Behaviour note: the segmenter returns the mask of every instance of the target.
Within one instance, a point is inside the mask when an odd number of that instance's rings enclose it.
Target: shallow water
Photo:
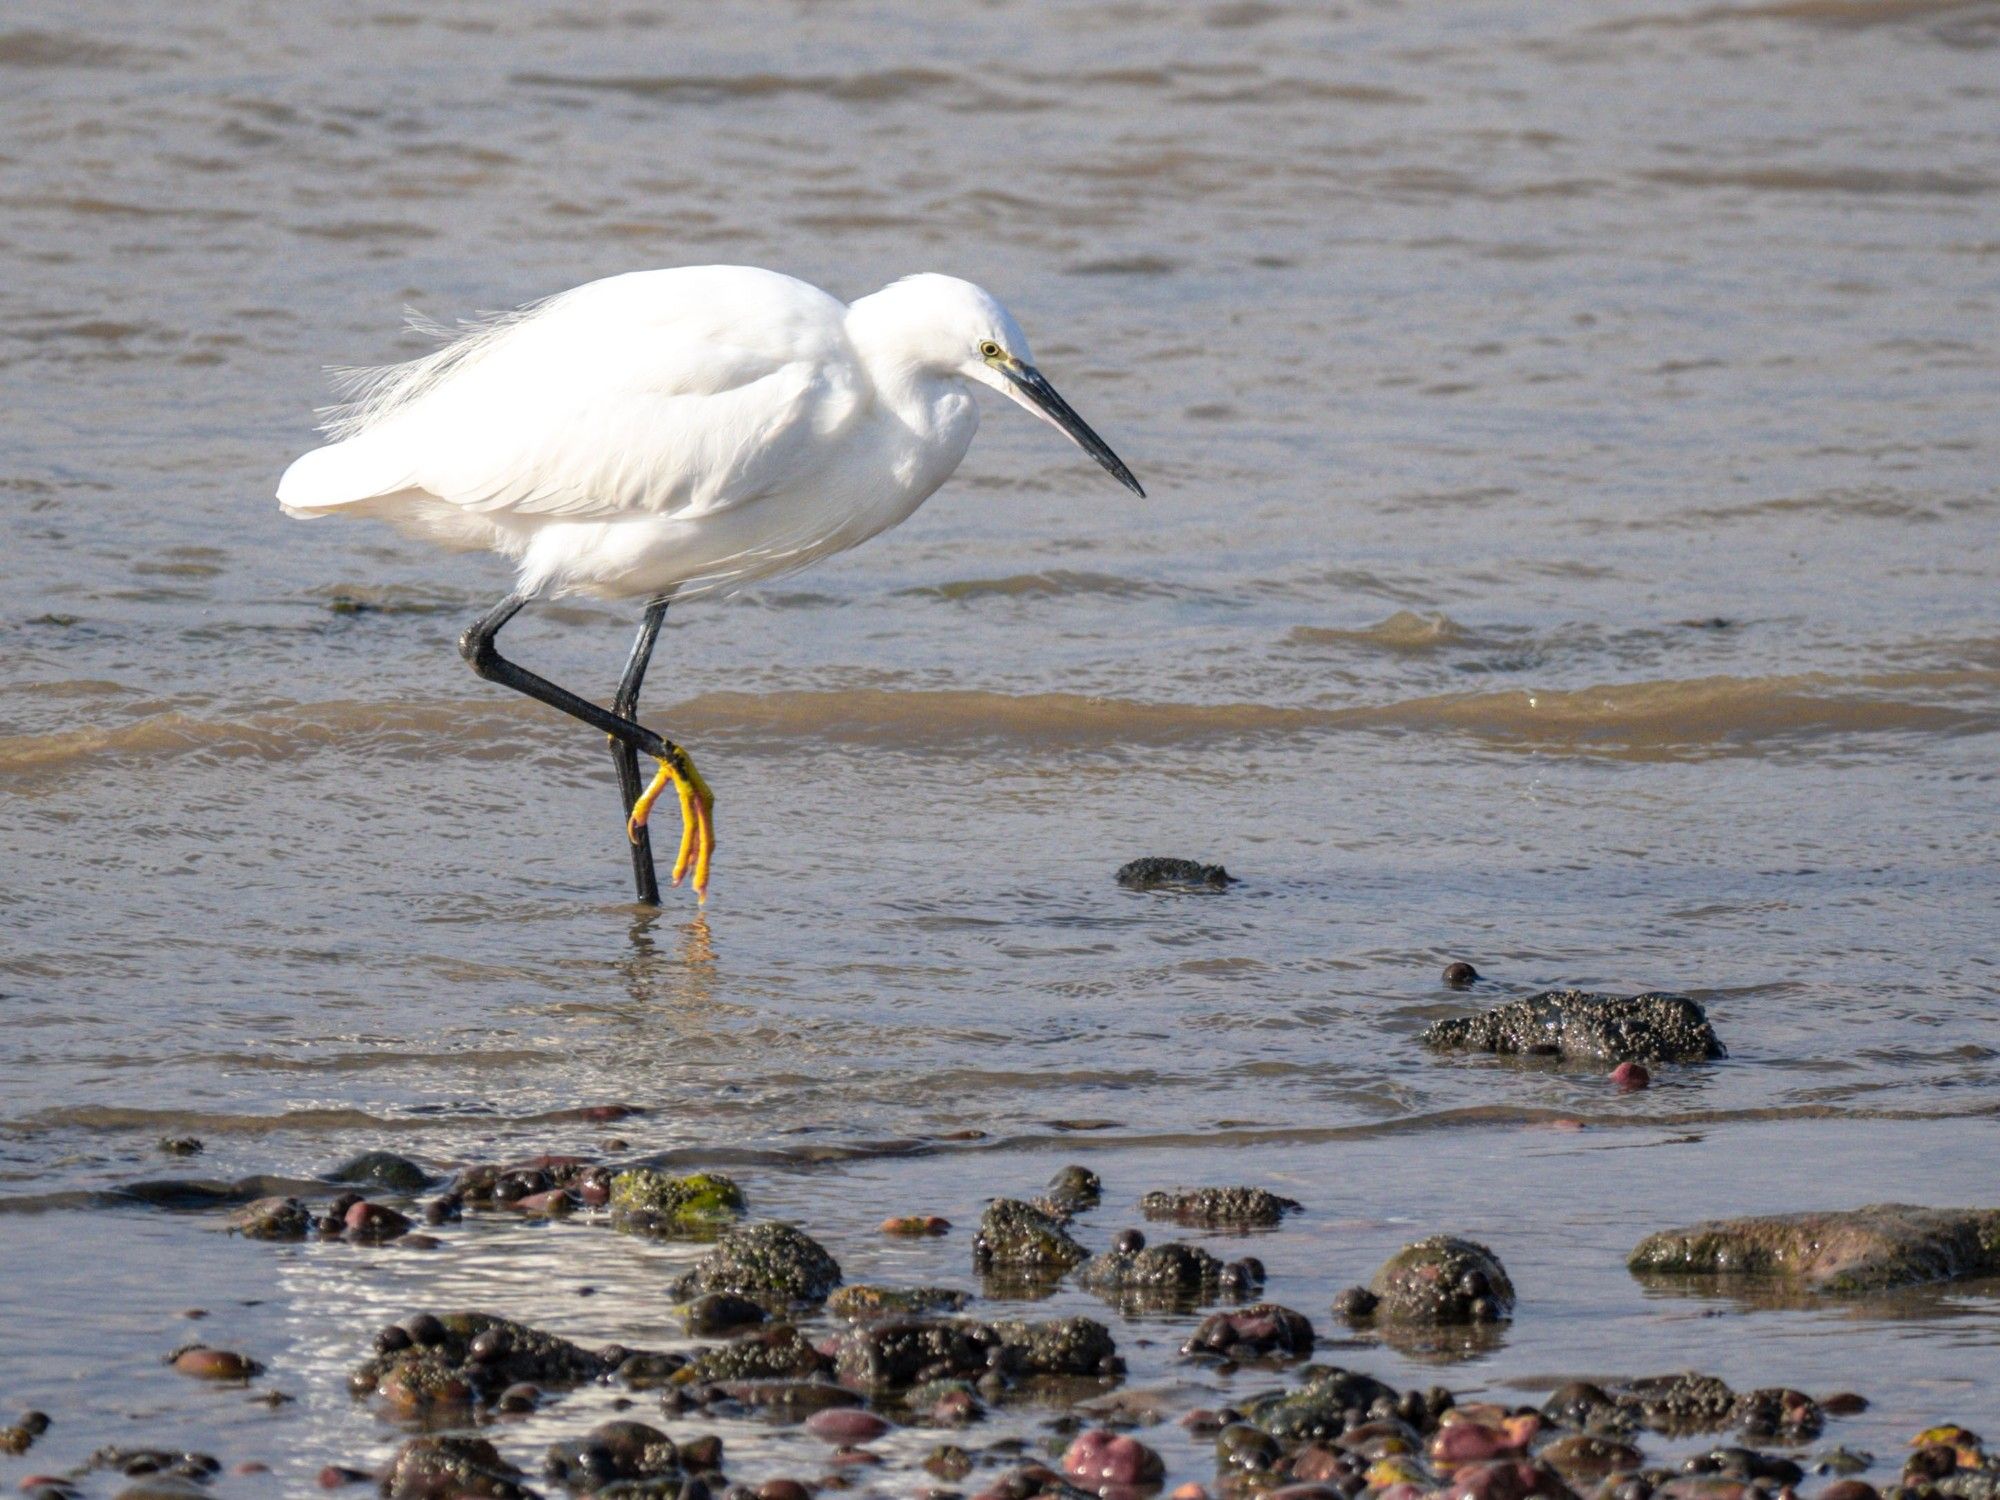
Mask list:
[[[134,1431],[295,1466],[380,1457],[397,1438],[340,1391],[366,1328],[414,1305],[469,1301],[595,1337],[664,1329],[659,1251],[586,1230],[467,1230],[438,1256],[225,1242],[214,1218],[110,1208],[95,1193],[142,1177],[315,1173],[358,1147],[393,1144],[438,1161],[602,1140],[559,1111],[626,1101],[628,1150],[732,1161],[759,1206],[798,1215],[858,1271],[968,1278],[965,1235],[906,1251],[866,1232],[887,1206],[971,1217],[1076,1156],[1108,1175],[1095,1244],[1144,1189],[1193,1178],[1267,1181],[1312,1209],[1262,1248],[1276,1297],[1313,1315],[1403,1238],[1455,1226],[1490,1239],[1524,1291],[1507,1340],[1443,1378],[1506,1392],[1564,1373],[1704,1366],[1745,1384],[1860,1385],[1883,1402],[1857,1431],[1886,1452],[1904,1415],[1989,1419],[2000,1354],[1990,1285],[1855,1309],[1714,1310],[1639,1289],[1618,1261],[1644,1231],[1712,1211],[1982,1198],[2000,1089],[1993,1030],[2000,565],[1992,435],[2000,292],[1999,11],[1961,0],[1549,4],[709,7],[690,17],[493,3],[450,8],[14,5],[0,20],[0,493],[9,564],[0,591],[0,1256],[0,1398],[49,1405],[59,1428],[0,1481]],[[507,586],[503,569],[352,524],[286,522],[268,496],[327,393],[319,367],[406,357],[402,304],[445,319],[635,267],[710,259],[782,266],[850,297],[919,267],[971,275],[1010,301],[1054,380],[1149,485],[1137,502],[1038,426],[995,411],[960,476],[900,531],[804,576],[672,617],[644,715],[698,753],[722,801],[714,900],[633,908],[602,743],[466,674],[452,641]],[[1591,1076],[1427,1057],[1413,1039],[1431,1018],[1556,983],[1686,989],[1707,1004],[1732,1057],[1622,1097]],[[247,1299],[234,1326],[301,1403],[269,1414],[159,1372],[182,1306]],[[609,692],[634,620],[599,604],[557,604],[509,628],[514,652],[562,681]],[[1145,852],[1220,859],[1244,882],[1216,899],[1139,898],[1111,885],[1112,868]],[[1459,956],[1491,979],[1468,999],[1436,979]],[[1431,1380],[1393,1351],[1361,1352],[1385,1379]],[[182,1133],[208,1143],[192,1168],[153,1148]],[[595,1396],[536,1419],[521,1458]]]

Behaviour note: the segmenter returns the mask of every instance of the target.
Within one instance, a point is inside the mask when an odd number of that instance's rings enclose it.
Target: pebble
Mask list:
[[[1651,1074],[1644,1065],[1633,1061],[1621,1062],[1610,1074],[1610,1081],[1621,1090],[1634,1091],[1648,1087],[1651,1081]]]
[[[176,1372],[199,1379],[236,1381],[247,1380],[260,1372],[261,1366],[249,1357],[234,1351],[195,1346],[178,1352],[171,1358],[171,1366]]]
[[[1164,1473],[1164,1464],[1157,1453],[1133,1437],[1099,1428],[1083,1432],[1070,1445],[1062,1459],[1063,1473],[1085,1485],[1139,1485],[1159,1482]]]
[[[805,1426],[813,1435],[827,1441],[845,1445],[870,1442],[890,1430],[890,1424],[878,1415],[858,1408],[828,1408],[815,1412],[807,1420]]]
[[[1482,977],[1472,964],[1462,961],[1456,961],[1446,966],[1443,972],[1443,982],[1450,987],[1457,989],[1467,988],[1480,981]]]
[[[880,1232],[889,1235],[910,1237],[939,1236],[947,1234],[952,1226],[948,1219],[935,1215],[912,1215],[887,1218],[880,1224]]]
[[[756,1491],[757,1500],[811,1500],[811,1493],[805,1485],[794,1479],[786,1478],[773,1478],[763,1482]]]
[[[322,1468],[317,1477],[317,1484],[324,1489],[335,1489],[351,1484],[371,1482],[375,1476],[365,1471],[338,1465],[330,1464]]]

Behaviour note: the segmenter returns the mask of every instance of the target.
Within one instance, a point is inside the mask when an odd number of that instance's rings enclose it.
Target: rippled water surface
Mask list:
[[[141,1435],[271,1461],[288,1485],[329,1457],[372,1462],[398,1435],[349,1404],[339,1381],[372,1323],[421,1305],[484,1304],[584,1338],[668,1339],[662,1269],[689,1256],[585,1229],[468,1229],[434,1256],[225,1241],[216,1216],[109,1207],[106,1190],[150,1176],[308,1176],[366,1145],[448,1161],[603,1142],[575,1108],[630,1103],[614,1152],[730,1163],[760,1207],[812,1225],[857,1274],[969,1280],[967,1239],[886,1248],[869,1227],[891,1208],[974,1220],[983,1197],[1035,1189],[1066,1158],[1099,1165],[1112,1189],[1096,1245],[1145,1189],[1192,1178],[1266,1181],[1311,1211],[1260,1245],[1276,1297],[1311,1313],[1414,1233],[1461,1227],[1494,1243],[1524,1291],[1508,1337],[1442,1378],[1517,1398],[1560,1374],[1705,1366],[1749,1384],[1860,1385],[1882,1400],[1860,1437],[1888,1451],[1917,1416],[1990,1417],[2000,1353],[1993,1286],[1850,1308],[1746,1308],[1648,1294],[1619,1265],[1640,1233],[1714,1211],[1992,1198],[2000,560],[1994,411],[2000,356],[2000,8],[1964,0],[1198,5],[287,6],[24,3],[0,11],[0,1016],[0,1399],[48,1405],[58,1428],[0,1480]],[[469,676],[452,642],[508,584],[495,559],[441,556],[369,525],[285,521],[269,495],[327,393],[321,367],[408,358],[401,307],[448,319],[634,267],[717,260],[780,266],[851,298],[916,268],[972,276],[1009,301],[1053,378],[1149,485],[1135,501],[1041,427],[996,410],[959,476],[904,528],[806,575],[671,617],[643,716],[698,752],[721,800],[715,899],[632,907],[609,757],[597,737]],[[1414,1042],[1430,1019],[1556,983],[1696,994],[1732,1056],[1621,1097],[1595,1076],[1429,1057]],[[509,629],[515,653],[560,680],[608,695],[635,619],[609,605],[560,603]],[[298,1405],[271,1412],[160,1372],[191,1302],[265,1359]],[[1222,860],[1243,882],[1219,898],[1139,897],[1109,877],[1147,852]],[[1137,1379],[1169,1380],[1174,1331],[1117,1323]],[[1373,1348],[1350,1357],[1403,1383],[1441,1378],[1411,1355]],[[1471,997],[1437,981],[1453,957],[1489,976]],[[526,1430],[520,1458],[604,1396]],[[181,1134],[207,1143],[193,1166],[154,1148]]]

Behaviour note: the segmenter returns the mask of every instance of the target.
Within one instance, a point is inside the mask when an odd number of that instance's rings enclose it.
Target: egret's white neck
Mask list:
[[[845,321],[849,339],[874,383],[878,398],[919,429],[929,426],[939,403],[950,397],[970,399],[969,384],[958,370],[937,358],[937,341],[921,306],[906,294],[903,284],[896,284],[851,303]]]

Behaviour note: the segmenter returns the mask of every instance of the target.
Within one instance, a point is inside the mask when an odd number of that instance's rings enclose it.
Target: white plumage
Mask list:
[[[430,357],[345,377],[350,403],[327,414],[330,443],[295,460],[281,479],[277,498],[290,515],[307,518],[339,513],[379,517],[454,546],[491,548],[517,561],[517,588],[461,638],[460,651],[477,673],[552,706],[611,737],[641,902],[659,900],[647,825],[653,803],[670,785],[678,795],[683,828],[673,881],[688,871],[705,899],[714,835],[714,796],[685,750],[637,721],[639,691],[669,602],[776,576],[858,543],[904,520],[957,469],[979,424],[971,384],[987,384],[1057,426],[1135,492],[1143,493],[1129,471],[1035,369],[1021,329],[997,301],[973,284],[938,275],[911,276],[849,306],[799,280],[754,268],[711,265],[612,276],[465,329]],[[639,636],[610,710],[499,655],[495,637],[531,598],[577,591],[649,599]],[[660,772],[642,791],[636,756],[656,757]]]
[[[521,591],[685,598],[788,572],[872,536],[908,517],[960,464],[979,422],[968,382],[981,381],[1052,417],[1018,372],[1034,373],[1025,336],[998,301],[972,284],[935,274],[910,277],[849,306],[800,280],[752,267],[705,266],[638,272],[597,281],[469,329],[440,351],[411,363],[349,376],[350,403],[330,413],[331,443],[299,458],[283,476],[277,498],[294,517],[341,513],[380,517],[453,546],[492,548],[518,561]],[[1085,427],[1056,420],[1091,451],[1103,447]]]

